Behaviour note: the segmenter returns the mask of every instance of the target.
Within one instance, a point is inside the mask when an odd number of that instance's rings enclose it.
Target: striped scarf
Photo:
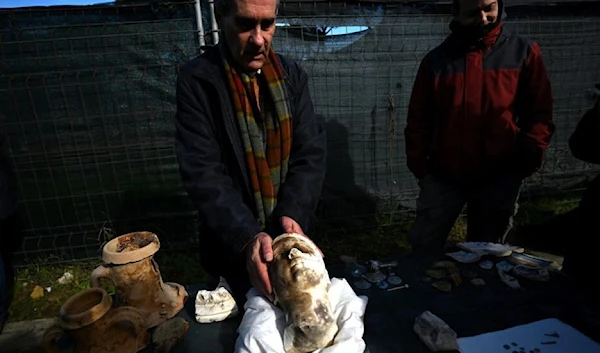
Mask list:
[[[219,45],[221,51],[239,129],[245,152],[245,157],[258,214],[259,225],[264,229],[276,205],[279,188],[285,181],[292,142],[292,134],[291,113],[288,105],[282,70],[278,59],[273,50],[269,50],[266,60],[261,70],[268,85],[268,95],[263,91],[260,95],[270,98],[272,103],[271,108],[261,112],[258,105],[252,77],[240,72],[230,65],[231,56],[226,53],[226,45]],[[262,141],[266,134],[266,146]]]

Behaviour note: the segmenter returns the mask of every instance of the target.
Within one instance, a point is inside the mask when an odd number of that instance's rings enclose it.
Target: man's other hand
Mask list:
[[[268,263],[273,260],[272,239],[267,233],[261,232],[246,246],[246,265],[249,277],[251,283],[261,294],[272,302],[274,301],[274,298],[267,268]]]
[[[285,233],[295,233],[303,235],[305,237],[314,244],[314,242],[307,236],[306,235],[298,223],[293,219],[287,216],[282,216],[280,220],[282,228]],[[321,250],[315,245],[323,258],[324,256]]]

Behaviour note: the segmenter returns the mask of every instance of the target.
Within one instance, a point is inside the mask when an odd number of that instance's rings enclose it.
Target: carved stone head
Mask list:
[[[277,237],[273,243],[273,261],[269,266],[269,274],[277,304],[281,307],[286,316],[287,324],[284,334],[284,348],[287,353],[311,352],[329,346],[333,341],[338,329],[330,303],[328,292],[331,282],[322,257],[317,248],[307,237],[293,233],[286,233]]]

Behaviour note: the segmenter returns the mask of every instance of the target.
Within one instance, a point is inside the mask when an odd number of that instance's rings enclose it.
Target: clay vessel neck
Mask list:
[[[68,330],[75,330],[92,324],[104,316],[112,308],[112,299],[104,289],[100,288],[91,288],[84,291],[79,292],[67,300],[61,307],[59,311],[59,322],[60,326]]]
[[[160,247],[160,243],[157,235],[150,232],[133,232],[118,237],[108,242],[104,247],[102,257],[103,261],[108,264],[119,265],[138,262],[150,257],[158,251]]]

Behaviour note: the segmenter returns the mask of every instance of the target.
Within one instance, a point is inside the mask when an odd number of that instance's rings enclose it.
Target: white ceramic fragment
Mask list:
[[[501,280],[508,286],[514,289],[520,289],[521,287],[517,279],[511,276],[499,268],[497,268],[497,271]]]
[[[222,321],[228,318],[233,317],[239,312],[238,307],[233,297],[226,287],[227,286],[222,285],[223,281],[220,284],[216,289],[211,291],[207,290],[199,290],[196,296],[195,303],[195,311],[196,321],[200,323],[208,323]]]
[[[492,261],[486,260],[479,263],[479,267],[480,267],[485,270],[489,270],[493,268],[494,264]]]
[[[515,267],[507,261],[502,261],[498,263],[496,263],[496,268],[497,268],[505,272],[509,272]]]
[[[481,257],[478,253],[462,251],[458,251],[458,252],[449,253],[445,254],[450,257],[456,261],[462,263],[473,263],[479,261]]]
[[[520,247],[497,243],[485,242],[462,242],[457,244],[457,247],[469,252],[473,252],[477,253],[481,255],[485,255],[490,254],[499,257],[503,257],[511,255],[513,252],[520,253],[524,252],[524,248]]]
[[[513,271],[516,275],[535,281],[548,281],[550,278],[549,272],[547,268],[543,268],[531,267],[523,265],[519,265],[514,267]]]
[[[71,273],[67,271],[58,279],[58,283],[61,284],[67,284],[72,282],[74,278],[74,277]]]

